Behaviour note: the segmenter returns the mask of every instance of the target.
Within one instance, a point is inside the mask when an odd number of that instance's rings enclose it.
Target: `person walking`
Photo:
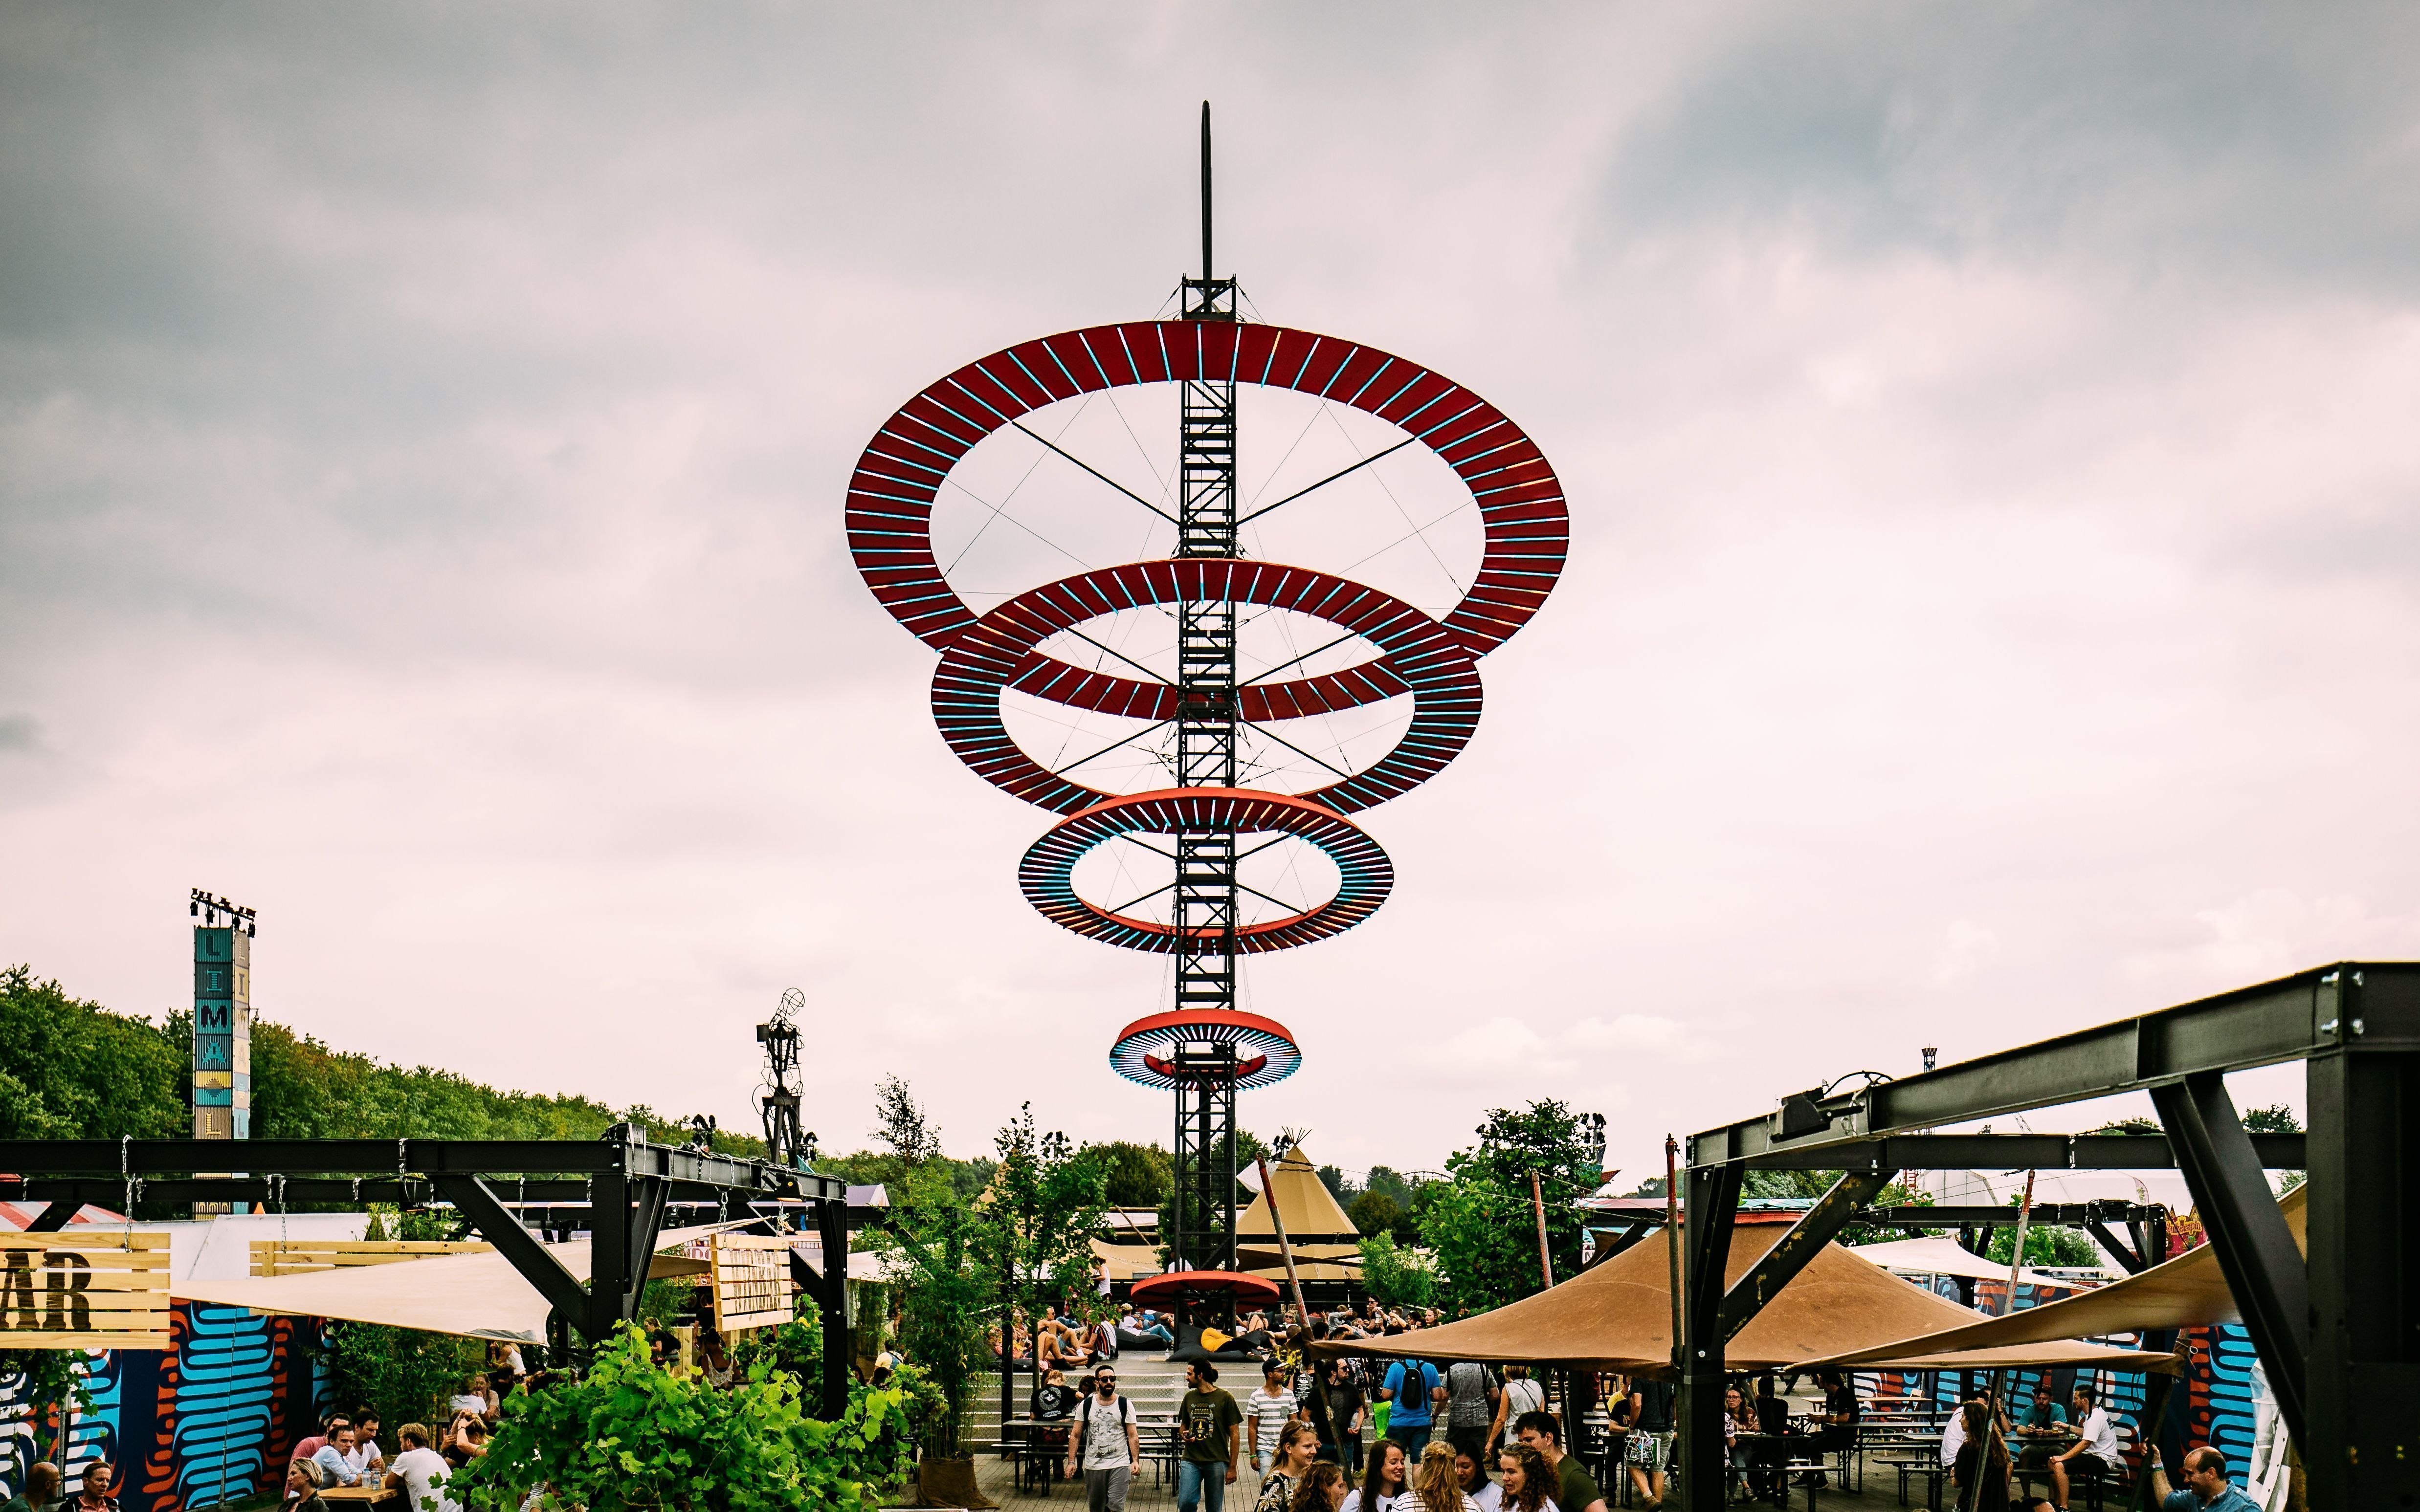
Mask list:
[[[1326,1418],[1332,1439],[1322,1445],[1322,1457],[1342,1466],[1359,1464],[1366,1406],[1361,1391],[1346,1363],[1323,1359],[1314,1369],[1314,1389],[1326,1393]]]
[[[1506,1366],[1497,1399],[1497,1406],[1489,1429],[1488,1443],[1491,1449],[1517,1442],[1512,1437],[1511,1425],[1528,1412],[1545,1410],[1546,1400],[1544,1383],[1533,1378],[1528,1366],[1514,1365]]]
[[[1177,1500],[1180,1512],[1193,1512],[1206,1503],[1207,1512],[1223,1512],[1225,1487],[1236,1481],[1244,1416],[1231,1394],[1217,1387],[1218,1370],[1206,1361],[1187,1365],[1187,1392],[1179,1403],[1178,1423],[1183,1453],[1178,1464]]]
[[[1385,1429],[1386,1436],[1404,1446],[1407,1457],[1418,1458],[1432,1436],[1435,1406],[1445,1395],[1436,1368],[1423,1361],[1407,1357],[1388,1366],[1378,1396],[1392,1405]]]
[[[1456,1450],[1466,1455],[1476,1463],[1484,1463],[1485,1454],[1503,1398],[1499,1380],[1489,1366],[1480,1362],[1460,1362],[1450,1365],[1445,1374],[1446,1437]]]
[[[1252,1448],[1252,1464],[1256,1473],[1267,1473],[1279,1450],[1280,1435],[1287,1421],[1295,1415],[1296,1400],[1287,1384],[1284,1365],[1273,1359],[1263,1365],[1263,1382],[1246,1398],[1247,1438]]]
[[[1070,1440],[1066,1476],[1072,1480],[1080,1466],[1086,1487],[1088,1512],[1125,1512],[1133,1469],[1140,1456],[1132,1401],[1117,1392],[1118,1377],[1113,1369],[1104,1367],[1095,1371],[1093,1390],[1083,1397]]]
[[[1674,1387],[1669,1383],[1640,1376],[1632,1378],[1629,1397],[1629,1431],[1624,1456],[1632,1482],[1642,1506],[1652,1509],[1661,1507],[1673,1439]]]

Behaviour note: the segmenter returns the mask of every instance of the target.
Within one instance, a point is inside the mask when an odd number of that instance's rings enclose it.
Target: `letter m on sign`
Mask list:
[[[195,1030],[200,1031],[231,1032],[231,1007],[227,1005],[197,1005],[195,1011]]]

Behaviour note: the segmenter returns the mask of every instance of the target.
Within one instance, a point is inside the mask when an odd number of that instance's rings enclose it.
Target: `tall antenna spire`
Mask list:
[[[1202,279],[1205,284],[1213,279],[1213,195],[1211,119],[1210,103],[1205,100],[1202,104],[1201,122],[1200,178],[1201,197],[1201,224],[1202,250]]]
[[[1214,275],[1213,203],[1213,176],[1210,102],[1205,100],[1202,106],[1200,139],[1200,166],[1202,267],[1201,276],[1181,279],[1181,316],[1189,320],[1233,320],[1237,318],[1235,281],[1232,278],[1220,279]]]

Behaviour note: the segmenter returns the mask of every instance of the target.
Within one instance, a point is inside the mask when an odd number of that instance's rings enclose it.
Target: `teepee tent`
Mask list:
[[[1283,1284],[1287,1276],[1269,1206],[1274,1197],[1301,1280],[1307,1285],[1325,1282],[1330,1289],[1359,1280],[1358,1232],[1299,1144],[1270,1166],[1269,1190],[1260,1194],[1237,1221],[1237,1268]]]

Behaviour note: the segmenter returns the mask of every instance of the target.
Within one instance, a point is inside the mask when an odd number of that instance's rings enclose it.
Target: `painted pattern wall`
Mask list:
[[[317,1319],[256,1317],[242,1309],[178,1302],[173,1307],[171,1350],[104,1351],[87,1355],[86,1381],[94,1400],[91,1412],[73,1414],[68,1427],[67,1486],[77,1489],[86,1465],[106,1458],[118,1466],[123,1512],[184,1512],[277,1491],[292,1449],[325,1412],[326,1378],[321,1350],[322,1326]],[[0,1498],[22,1490],[27,1467],[48,1454],[58,1431],[55,1422],[34,1423],[23,1375],[0,1376]]]

